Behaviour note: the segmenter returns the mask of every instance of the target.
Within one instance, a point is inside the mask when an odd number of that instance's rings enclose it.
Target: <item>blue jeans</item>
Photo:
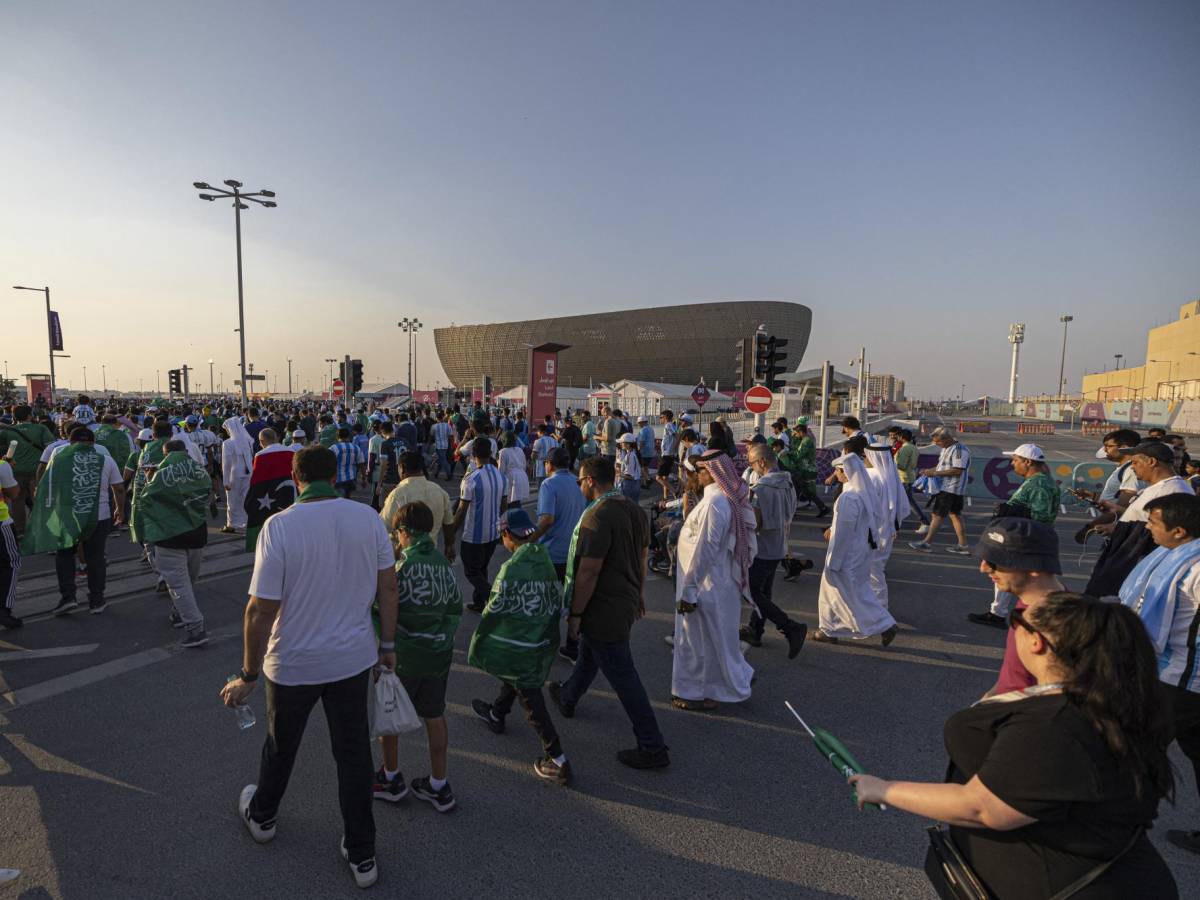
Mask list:
[[[664,746],[664,740],[659,728],[647,694],[636,669],[628,640],[607,642],[595,640],[582,633],[580,640],[578,657],[570,677],[561,687],[561,701],[565,707],[574,707],[588,689],[598,671],[602,672],[616,694],[632,724],[639,747],[653,751]]]
[[[453,466],[449,458],[449,449],[436,449],[437,465],[437,469],[435,473],[435,477],[445,470],[448,478],[453,475]]]
[[[622,478],[620,484],[620,493],[632,500],[633,502],[638,503],[640,499],[641,485],[640,479],[636,478]]]
[[[923,525],[930,525],[930,519],[923,507],[914,496],[913,487],[909,482],[904,484],[906,496],[910,504],[911,509],[915,512]]]

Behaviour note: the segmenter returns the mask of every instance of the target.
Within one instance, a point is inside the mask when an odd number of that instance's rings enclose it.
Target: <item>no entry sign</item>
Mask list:
[[[773,399],[771,391],[767,388],[761,385],[756,385],[746,392],[744,399],[744,404],[747,410],[756,414],[765,413],[771,406]]]

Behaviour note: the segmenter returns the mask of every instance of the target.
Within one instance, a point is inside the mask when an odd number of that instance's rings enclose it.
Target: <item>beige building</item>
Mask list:
[[[867,393],[869,398],[881,398],[886,402],[902,402],[905,398],[905,383],[903,379],[899,379],[890,374],[871,374],[868,378],[868,389]]]
[[[1200,398],[1200,300],[1193,300],[1181,306],[1178,320],[1149,330],[1145,365],[1083,376],[1082,392],[1084,401],[1100,401],[1128,399],[1152,399],[1175,400]]]

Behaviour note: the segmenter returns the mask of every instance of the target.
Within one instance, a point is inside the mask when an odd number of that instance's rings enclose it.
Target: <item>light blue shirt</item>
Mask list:
[[[652,427],[647,424],[640,429],[637,436],[638,453],[643,458],[649,458],[655,456],[655,433]]]
[[[566,563],[572,534],[587,505],[573,474],[568,471],[560,470],[540,484],[538,491],[537,516],[550,515],[554,517],[554,523],[540,539],[540,543],[545,547],[553,563],[562,564]]]
[[[330,449],[334,452],[337,461],[336,468],[336,482],[341,483],[355,481],[357,474],[357,466],[365,463],[366,459],[362,452],[354,443],[347,441],[340,441],[332,445]]]
[[[460,497],[470,503],[464,521],[463,540],[469,543],[484,544],[499,540],[499,523],[502,501],[505,496],[505,479],[496,467],[490,464],[485,464],[471,472],[462,482]]]

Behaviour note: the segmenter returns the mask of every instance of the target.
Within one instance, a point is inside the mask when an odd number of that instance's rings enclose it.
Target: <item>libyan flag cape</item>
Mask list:
[[[38,485],[36,497],[21,548],[23,553],[34,554],[73,547],[94,530],[97,521],[105,457],[99,453],[91,443],[76,443],[64,447],[53,456]]]
[[[272,445],[278,449],[267,448],[255,455],[244,507],[247,514],[247,526],[245,534],[245,549],[249,552],[254,552],[258,535],[264,523],[274,513],[290,507],[296,500],[296,489],[292,476],[293,451],[278,445]]]
[[[172,451],[166,455],[139,494],[139,514],[135,525],[131,525],[135,542],[156,543],[196,530],[205,520],[205,511],[211,491],[211,479],[206,469],[194,460],[184,451]]]
[[[546,550],[540,544],[528,543],[519,548],[501,567],[493,584],[491,594],[470,644],[468,659],[470,664],[517,688],[538,688],[545,682],[557,649],[562,606],[561,588]]]

